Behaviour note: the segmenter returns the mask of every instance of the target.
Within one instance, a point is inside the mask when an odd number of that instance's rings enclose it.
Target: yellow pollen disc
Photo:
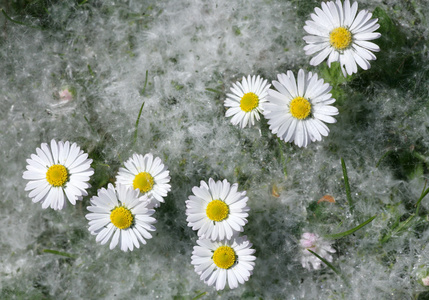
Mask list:
[[[240,102],[240,107],[243,111],[248,112],[252,111],[254,109],[258,106],[259,102],[259,97],[255,94],[251,92],[244,94]]]
[[[207,206],[206,210],[206,214],[207,216],[210,220],[219,222],[227,218],[229,213],[229,209],[228,205],[224,202],[220,200],[212,200]]]
[[[347,29],[343,27],[340,27],[333,29],[330,33],[329,37],[331,46],[335,48],[337,50],[343,50],[349,47],[352,41],[352,36],[351,32]]]
[[[59,187],[64,185],[68,180],[69,175],[67,170],[63,165],[58,164],[50,166],[46,173],[46,178],[49,184],[55,187]]]
[[[126,229],[130,227],[132,225],[134,218],[131,212],[127,209],[123,207],[115,207],[117,208],[113,209],[110,215],[110,219],[113,225],[118,228],[121,229]]]
[[[236,259],[236,255],[234,251],[231,247],[227,246],[221,246],[215,250],[213,256],[213,261],[217,267],[224,269],[228,269],[229,268],[235,263]]]
[[[152,190],[154,183],[154,178],[147,172],[142,172],[138,174],[137,174],[134,179],[133,182],[133,187],[134,189],[138,189],[143,193],[145,193],[151,190]]]
[[[290,112],[292,115],[294,117],[301,120],[307,118],[309,115],[311,111],[311,106],[310,102],[306,99],[300,96],[295,98],[290,102]]]

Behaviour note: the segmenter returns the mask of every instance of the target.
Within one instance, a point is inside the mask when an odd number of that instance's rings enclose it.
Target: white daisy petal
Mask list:
[[[224,240],[216,242],[206,239],[200,239],[196,241],[199,246],[194,246],[191,259],[191,263],[194,267],[195,271],[208,286],[214,285],[217,290],[223,290],[227,282],[230,289],[238,288],[239,283],[243,284],[248,280],[252,273],[255,263],[256,258],[253,254],[255,249],[251,249],[252,245],[248,240],[246,236],[241,237],[236,237],[229,240]]]
[[[76,143],[73,143],[70,147],[70,149],[67,157],[64,162],[64,165],[67,167],[73,163],[79,156],[80,148]]]
[[[58,163],[59,161],[58,145],[56,141],[53,138],[51,141],[51,149],[53,157],[53,160],[54,164]]]
[[[362,69],[366,70],[370,68],[370,64],[369,63],[366,59],[362,57],[357,53],[354,50],[352,53],[356,62]]]
[[[380,51],[380,50],[379,46],[371,42],[366,41],[362,40],[358,40],[357,42],[356,40],[356,44],[362,47],[363,48],[367,49],[371,51],[376,52]]]
[[[103,188],[98,191],[98,194],[90,199],[91,206],[86,207],[90,213],[85,216],[89,221],[89,230],[93,235],[97,235],[96,241],[105,244],[112,237],[109,248],[113,249],[119,244],[122,251],[133,251],[134,247],[139,248],[141,243],[146,245],[146,240],[152,237],[147,230],[155,231],[155,227],[152,224],[156,223],[156,219],[150,216],[154,213],[154,209],[147,209],[148,201],[140,201],[139,193],[131,188],[121,184],[117,184],[116,189],[112,184],[108,184],[107,189]],[[112,202],[116,204],[112,208]]]
[[[328,57],[332,51],[333,50],[329,47],[327,47],[321,51],[314,57],[310,60],[310,65],[316,66],[318,65]]]
[[[381,34],[373,31],[379,29],[378,19],[371,19],[372,15],[369,11],[363,10],[357,13],[358,5],[356,1],[350,6],[350,0],[341,1],[337,0],[335,1],[322,2],[321,9],[316,7],[313,14],[311,14],[311,20],[305,22],[304,30],[309,34],[303,38],[307,45],[304,48],[306,55],[314,55],[310,61],[310,64],[315,66],[319,64],[327,58],[327,63],[330,68],[332,62],[339,62],[344,75],[356,73],[358,69],[357,64],[365,70],[370,68],[368,60],[375,60],[375,55],[371,52],[376,52],[380,51],[379,46],[369,41],[379,38]],[[352,49],[357,52],[357,56],[351,53]]]
[[[211,177],[208,185],[202,180],[200,187],[194,187],[192,190],[195,196],[191,195],[186,202],[186,211],[188,226],[194,230],[198,230],[198,236],[207,238],[214,240],[230,239],[236,233],[242,231],[242,227],[247,223],[247,213],[250,209],[247,205],[248,198],[245,192],[237,192],[237,184],[230,185],[227,180],[215,182]]]
[[[36,154],[31,154],[31,159],[27,159],[27,169],[23,174],[23,178],[29,180],[24,190],[29,191],[29,197],[35,202],[42,202],[42,208],[50,207],[55,210],[61,210],[65,205],[65,199],[68,199],[71,204],[75,205],[76,200],[81,200],[83,196],[87,194],[86,189],[90,186],[88,182],[93,172],[91,166],[92,160],[87,158],[87,154],[80,150],[80,148],[74,143],[74,149],[79,150],[74,154],[73,161],[78,161],[77,169],[70,168],[65,158],[69,155],[69,142],[57,142],[51,139],[50,146],[46,143],[42,143],[40,148],[36,148]],[[76,169],[79,175],[74,175]]]
[[[329,43],[327,42],[315,42],[317,43],[312,43],[308,45],[307,45],[302,49],[304,50],[306,55],[312,55],[328,47],[329,45]]]

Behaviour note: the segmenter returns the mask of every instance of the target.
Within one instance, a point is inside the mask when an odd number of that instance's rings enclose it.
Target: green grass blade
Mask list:
[[[329,262],[320,256],[316,253],[309,249],[307,249],[308,251],[318,258],[324,263],[340,277],[344,282],[347,286],[350,286],[350,284],[346,278]]]
[[[135,146],[137,139],[138,127],[140,119],[145,102],[143,102],[140,109],[136,122],[135,127],[134,135],[134,139],[133,143]],[[148,80],[148,70],[146,70],[145,81],[144,86],[142,90],[141,94],[144,95],[146,88]]]
[[[17,24],[31,28],[37,29],[44,30],[42,27],[34,26],[17,21],[8,16],[6,12],[2,9],[0,8],[1,11],[5,17],[5,18],[14,23]]]
[[[93,133],[96,134],[97,134],[97,133],[92,126],[90,122],[86,116],[83,116],[88,125]]]
[[[427,189],[426,190],[427,183],[426,181],[421,194],[421,195],[416,204],[416,209],[415,213],[411,215],[404,221],[399,223],[400,224],[396,227],[392,228],[393,229],[386,234],[385,234],[381,240],[381,243],[385,243],[393,237],[391,236],[395,236],[398,234],[404,231],[415,224],[420,221],[418,219],[414,220],[417,215],[418,218],[418,215],[420,207],[421,202],[425,196],[429,193],[429,188]]]
[[[325,259],[323,258],[313,251],[309,249],[307,249],[308,251],[318,258],[324,263],[338,275],[341,277],[341,273],[329,262]]]
[[[65,252],[55,251],[57,250],[44,249],[43,252],[45,253],[49,253],[62,256],[75,259],[76,257],[76,255],[70,254]]]
[[[395,229],[391,231],[382,238],[381,241],[383,243],[387,242],[392,236],[395,236],[401,232],[409,228],[415,222],[412,222],[416,216],[413,214],[404,221],[399,224]]]
[[[196,300],[201,298],[202,297],[207,294],[207,292],[203,292],[199,294],[193,298],[192,299],[192,300]]]
[[[426,180],[424,187],[422,191],[422,193],[416,204],[416,211],[415,215],[417,216],[419,211],[420,205],[420,204],[423,199],[429,192],[429,187],[427,190],[426,188],[427,182]]]
[[[208,91],[218,94],[223,94],[223,92],[212,88],[207,88],[204,90]]]
[[[345,185],[347,199],[350,209],[351,212],[353,212],[353,200],[351,196],[350,186],[349,183],[346,166],[343,158],[341,158],[341,162],[343,174]]]
[[[368,224],[374,220],[377,216],[378,215],[375,215],[364,222],[357,226],[356,227],[344,232],[325,236],[325,238],[330,239],[339,239],[351,234],[355,232]]]

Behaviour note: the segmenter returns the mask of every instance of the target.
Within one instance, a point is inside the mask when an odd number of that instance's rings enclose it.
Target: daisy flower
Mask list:
[[[313,254],[306,249],[309,249],[328,261],[331,262],[333,261],[333,257],[329,254],[337,252],[331,245],[328,241],[325,241],[316,234],[307,232],[303,233],[299,242],[301,250],[301,262],[302,266],[310,271],[312,268],[316,270],[320,269],[326,265],[323,262]]]
[[[168,193],[171,189],[169,172],[158,156],[154,159],[152,154],[148,153],[143,156],[139,154],[135,154],[124,163],[125,168],[120,168],[116,179],[116,183],[125,185],[139,190],[144,197],[143,200],[151,202],[154,207],[158,207],[164,201],[163,197],[166,197]]]
[[[89,230],[92,235],[96,235],[96,241],[101,243],[102,245],[108,242],[112,238],[110,244],[110,249],[115,248],[118,244],[122,251],[133,251],[134,247],[139,248],[141,243],[146,244],[146,239],[153,238],[149,231],[155,231],[155,227],[152,224],[156,223],[156,219],[150,216],[156,211],[147,208],[148,202],[142,200],[139,191],[120,184],[115,189],[113,185],[109,183],[107,189],[103,188],[99,190],[97,196],[92,197],[90,201],[91,205],[86,208],[91,212],[85,216],[89,221]]]
[[[331,116],[338,115],[338,109],[330,105],[335,102],[329,93],[332,88],[329,84],[324,83],[323,79],[318,79],[318,74],[306,73],[301,68],[298,73],[298,78],[297,83],[294,75],[291,71],[287,71],[287,74],[280,74],[277,76],[279,81],[273,81],[273,85],[278,91],[271,89],[268,92],[268,101],[264,106],[264,115],[268,120],[269,127],[271,131],[286,142],[293,142],[300,147],[306,147],[310,142],[321,141],[323,136],[327,136],[329,132],[328,127],[322,122],[329,123],[334,123],[337,121]]]
[[[255,250],[251,249],[252,245],[248,240],[246,236],[235,238],[231,240],[213,242],[207,239],[201,239],[197,240],[197,246],[194,246],[191,260],[196,272],[204,282],[210,286],[215,284],[216,290],[223,290],[227,281],[230,289],[237,288],[239,283],[242,284],[250,278],[255,264],[256,257],[254,256]]]
[[[251,77],[249,74],[247,79],[243,76],[242,82],[236,82],[231,89],[232,93],[227,93],[227,98],[224,103],[225,107],[229,107],[226,112],[225,117],[232,117],[231,122],[234,126],[240,124],[241,128],[245,128],[247,124],[250,126],[254,125],[255,119],[259,122],[259,113],[262,113],[262,109],[261,104],[266,101],[267,91],[271,84],[267,84],[267,80],[263,80],[259,75]]]
[[[376,52],[380,51],[380,47],[369,41],[379,38],[381,34],[373,31],[379,29],[378,19],[371,19],[372,14],[365,10],[360,11],[357,15],[358,4],[355,1],[350,7],[350,0],[345,0],[343,5],[340,0],[335,2],[331,1],[321,4],[322,8],[315,8],[315,13],[311,14],[312,20],[307,20],[304,29],[309,35],[303,38],[307,44],[304,48],[307,55],[318,54],[311,59],[310,64],[315,66],[319,64],[328,57],[327,63],[330,68],[332,62],[338,61],[345,77],[346,73],[350,75],[357,72],[357,65],[366,70],[370,68],[369,60],[375,60],[376,58],[372,52]]]
[[[202,180],[199,187],[194,187],[192,190],[193,193],[186,202],[186,211],[188,226],[194,230],[198,230],[198,236],[202,238],[207,238],[213,240],[217,240],[230,239],[236,233],[243,231],[243,227],[247,222],[248,212],[250,209],[247,205],[248,197],[245,196],[247,192],[237,192],[238,184],[236,183],[232,185],[226,180],[216,182],[210,177],[208,184]]]
[[[76,143],[71,144],[67,140],[65,143],[56,141],[52,138],[50,146],[46,143],[42,143],[40,148],[36,148],[36,154],[31,154],[31,159],[27,159],[28,164],[23,174],[23,178],[29,181],[25,187],[25,191],[30,191],[29,196],[33,202],[41,202],[43,210],[50,206],[53,210],[59,210],[63,208],[66,203],[66,197],[71,204],[75,205],[77,200],[82,200],[83,196],[87,195],[86,189],[90,187],[89,181],[90,177],[94,172],[91,167],[92,159],[88,159],[88,154],[84,153]]]

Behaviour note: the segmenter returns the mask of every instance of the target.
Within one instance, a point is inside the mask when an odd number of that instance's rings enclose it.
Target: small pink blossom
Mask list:
[[[72,100],[73,96],[71,92],[67,89],[65,89],[59,92],[59,94],[60,100],[64,101],[68,101]]]
[[[422,282],[424,286],[429,286],[429,276],[428,276],[424,278],[422,278]]]
[[[333,259],[331,253],[335,253],[336,251],[331,245],[328,241],[325,241],[315,233],[305,232],[307,233],[303,233],[299,242],[301,249],[301,263],[303,267],[309,270],[313,269],[318,270],[325,266],[322,261],[306,249],[308,249],[316,253],[323,258],[332,263]]]

